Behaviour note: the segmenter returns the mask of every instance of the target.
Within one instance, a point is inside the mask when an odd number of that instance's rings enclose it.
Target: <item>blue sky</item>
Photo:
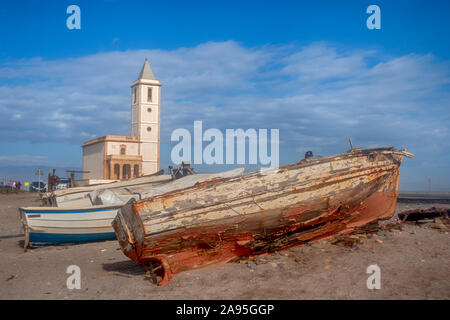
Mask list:
[[[108,134],[129,135],[129,84],[137,77],[145,57],[149,59],[155,75],[162,81],[162,164],[169,165],[170,133],[178,127],[192,130],[193,120],[203,120],[204,128],[280,128],[280,163],[284,164],[300,160],[306,150],[313,150],[315,154],[328,155],[343,152],[348,148],[348,138],[361,147],[393,146],[404,147],[416,154],[416,159],[403,161],[400,184],[401,189],[426,189],[430,177],[435,189],[450,190],[449,96],[450,60],[448,12],[450,5],[447,1],[118,1],[13,1],[0,3],[0,167],[37,165],[81,167],[81,143],[87,139]],[[73,3],[81,7],[81,30],[68,30],[66,8]],[[368,30],[366,9],[371,3],[381,7],[381,30]]]

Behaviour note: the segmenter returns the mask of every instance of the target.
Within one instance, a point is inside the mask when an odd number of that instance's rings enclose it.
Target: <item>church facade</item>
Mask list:
[[[137,80],[131,84],[131,109],[130,136],[120,136],[108,135],[84,142],[83,147],[83,180],[124,180],[154,173],[160,170],[159,154],[160,150],[160,116],[161,94],[161,83],[155,77],[146,58]]]

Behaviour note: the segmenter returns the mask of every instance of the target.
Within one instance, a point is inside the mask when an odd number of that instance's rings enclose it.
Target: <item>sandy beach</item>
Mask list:
[[[437,229],[424,225],[402,225],[402,230],[381,231],[369,236],[356,246],[348,247],[333,244],[333,240],[316,242],[252,260],[243,260],[215,267],[180,273],[165,286],[156,286],[146,279],[144,269],[123,255],[116,241],[109,241],[70,246],[48,247],[33,249],[24,252],[22,245],[24,238],[22,226],[19,218],[18,207],[41,205],[36,193],[21,193],[17,194],[0,194],[0,299],[302,299],[450,299],[450,255],[448,230]],[[365,284],[369,276],[366,272],[367,266],[377,264],[381,271],[381,289],[369,290]],[[81,270],[81,289],[67,289],[66,282],[69,275],[66,271],[69,265],[78,265]],[[449,203],[398,203],[396,213],[418,208],[424,209],[432,207],[450,207]],[[390,221],[397,220],[395,215]]]

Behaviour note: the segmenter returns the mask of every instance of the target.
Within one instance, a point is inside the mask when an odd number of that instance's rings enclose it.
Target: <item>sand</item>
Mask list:
[[[165,286],[156,286],[146,280],[144,269],[123,255],[116,241],[110,241],[69,246],[37,248],[24,252],[22,247],[24,238],[17,207],[39,205],[38,195],[31,193],[0,194],[0,299],[302,299],[450,299],[450,255],[448,231],[433,229],[427,226],[405,225],[402,231],[385,232],[364,240],[357,247],[349,248],[332,244],[329,240],[312,243],[267,256],[255,261],[242,261],[215,267],[180,273]],[[369,290],[365,282],[369,276],[366,272],[368,265],[377,264],[381,272],[381,288]],[[69,276],[66,272],[69,265],[78,265],[81,271],[81,289],[68,289],[66,283]],[[415,208],[450,207],[450,204],[421,203],[399,203],[396,213]]]

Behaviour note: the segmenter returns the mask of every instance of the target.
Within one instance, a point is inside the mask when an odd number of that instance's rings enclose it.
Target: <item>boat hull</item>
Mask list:
[[[29,241],[31,246],[42,246],[62,244],[77,244],[90,242],[112,240],[116,239],[115,232],[93,233],[86,233],[88,234],[77,233],[67,234],[51,233],[29,232]]]
[[[239,257],[270,253],[315,240],[325,239],[339,234],[352,232],[356,228],[376,220],[391,217],[395,211],[398,188],[399,171],[402,155],[389,149],[378,149],[353,152],[333,157],[309,160],[281,168],[272,174],[252,173],[238,178],[210,181],[194,187],[127,204],[119,212],[112,224],[123,252],[130,258],[140,263],[156,263],[160,265],[161,285],[167,283],[175,274],[186,270],[222,264]]]
[[[114,240],[116,237],[111,224],[121,206],[122,205],[113,205],[111,206],[102,206],[87,208],[75,208],[71,209],[51,207],[31,207],[19,209],[21,219],[25,233],[25,240],[24,247],[42,246],[64,244],[75,244],[95,241]]]

